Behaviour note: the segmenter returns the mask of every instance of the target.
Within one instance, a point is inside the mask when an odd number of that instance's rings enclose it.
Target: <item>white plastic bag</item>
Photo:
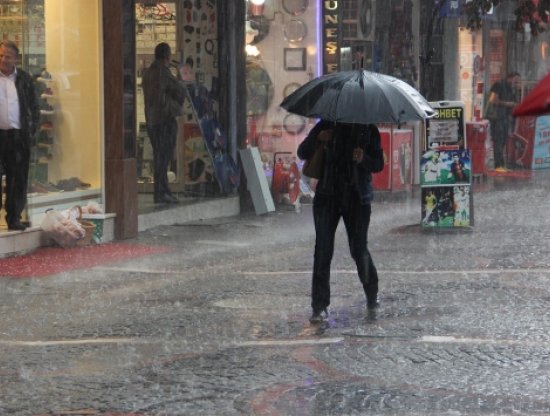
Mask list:
[[[83,207],[82,208],[82,213],[85,214],[103,214],[103,208],[97,202],[93,201],[89,201],[87,205]]]
[[[58,244],[63,247],[72,247],[80,240],[85,237],[86,233],[84,229],[78,221],[78,216],[74,215],[73,209],[61,212],[51,209],[46,211],[46,214],[41,224],[41,228],[45,231],[47,235],[51,238]]]

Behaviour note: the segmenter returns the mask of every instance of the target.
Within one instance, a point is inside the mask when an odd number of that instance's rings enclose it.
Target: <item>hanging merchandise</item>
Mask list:
[[[274,164],[272,186],[272,192],[274,201],[278,204],[285,202],[287,202],[291,205],[295,205],[301,192],[300,187],[300,179],[301,175],[294,157],[292,157],[290,152],[276,152],[274,155]]]

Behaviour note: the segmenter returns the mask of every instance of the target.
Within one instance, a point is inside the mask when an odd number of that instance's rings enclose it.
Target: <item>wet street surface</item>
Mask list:
[[[298,211],[284,210],[264,216],[245,214],[240,217],[154,228],[129,243],[169,248],[165,252],[87,269],[36,278],[0,278],[0,415],[167,415],[550,415],[550,213],[550,185],[544,174],[526,180],[493,179],[474,185],[475,227],[458,231],[421,230],[421,201],[417,191],[398,197],[376,194],[368,244],[380,274],[380,309],[369,312],[351,259],[343,226],[339,227],[332,269],[332,301],[327,324],[310,325],[310,284],[314,237],[310,204]]]

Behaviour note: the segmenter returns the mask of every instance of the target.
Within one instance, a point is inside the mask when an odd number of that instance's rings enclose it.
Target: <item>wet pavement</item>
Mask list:
[[[344,228],[339,227],[332,274],[332,302],[328,324],[309,325],[309,290],[314,236],[310,205],[303,205],[301,211],[283,210],[260,217],[253,214],[175,226],[161,226],[142,233],[132,243],[169,247],[169,252],[41,278],[0,278],[0,415],[513,415],[541,415],[550,414],[550,313],[550,214],[549,173],[539,171],[530,179],[490,178],[474,185],[475,227],[454,231],[422,230],[419,190],[402,194],[378,193],[373,208],[369,246],[380,273],[381,308],[369,314],[365,308],[365,300],[348,251]]]

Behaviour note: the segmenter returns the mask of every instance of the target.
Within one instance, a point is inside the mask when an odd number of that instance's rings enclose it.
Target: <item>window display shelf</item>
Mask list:
[[[29,194],[29,208],[35,209],[37,208],[44,207],[48,208],[53,204],[57,206],[64,204],[72,203],[76,204],[83,201],[94,200],[101,200],[101,188],[91,188],[84,190],[67,191],[57,192],[51,192],[47,194]]]
[[[24,16],[0,16],[0,21],[20,21],[18,22],[26,21],[28,17]]]

